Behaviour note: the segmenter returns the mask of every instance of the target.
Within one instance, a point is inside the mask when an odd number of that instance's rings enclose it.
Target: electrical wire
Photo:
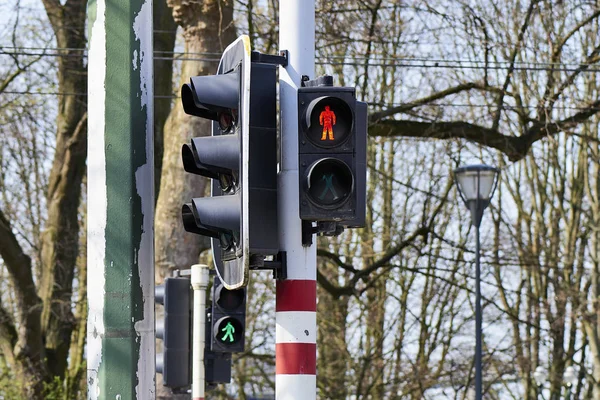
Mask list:
[[[358,61],[363,60],[368,60],[367,66],[404,66],[434,68],[506,69],[513,67],[516,70],[551,71],[575,71],[580,70],[599,72],[600,69],[592,69],[586,67],[597,66],[597,63],[573,62],[516,61],[512,63],[508,61],[449,59],[418,57],[350,56],[337,56],[333,55],[323,56],[317,54],[315,58],[328,60],[327,62],[317,61],[318,65],[343,65],[362,66],[366,65]],[[4,49],[14,50],[10,52],[4,51],[0,54],[13,55],[40,56],[75,56],[71,54],[49,53],[47,51],[57,52],[62,51],[78,51],[87,52],[87,48],[53,48],[31,47],[0,46],[0,52]],[[206,61],[206,58],[186,57],[191,55],[200,56],[220,56],[222,53],[208,52],[188,52],[162,51],[156,50],[153,54],[169,54],[187,56],[183,58],[170,58],[174,60]],[[29,53],[21,50],[28,50],[43,51],[40,53]],[[383,63],[383,61],[390,61],[390,63]],[[166,56],[159,59],[168,59]],[[338,59],[344,60],[339,63]]]
[[[494,104],[484,104],[452,103],[427,103],[419,105],[421,107],[448,107],[481,108],[491,108],[495,109],[498,105]],[[557,107],[552,107],[553,110],[573,110],[577,111],[586,110],[595,110],[600,111],[600,107],[592,107],[562,106]],[[539,106],[531,105],[516,106],[502,105],[501,107],[506,110],[513,110],[518,111],[522,109],[529,109],[536,110],[540,108]],[[376,106],[384,108],[388,108],[402,106],[405,104],[401,103],[369,103],[369,105]]]

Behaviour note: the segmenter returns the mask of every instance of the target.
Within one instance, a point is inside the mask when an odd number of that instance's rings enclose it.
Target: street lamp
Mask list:
[[[566,384],[567,388],[566,397],[565,395],[565,400],[570,400],[571,394],[572,386],[577,383],[578,378],[577,373],[574,367],[570,366],[566,368],[566,369],[563,376],[563,379]]]
[[[576,369],[572,366],[568,366],[565,370],[563,376],[563,381],[566,385],[566,389],[565,400],[570,400],[572,388],[573,385],[577,383],[578,378]],[[541,394],[543,400],[542,388],[544,384],[548,378],[548,374],[544,367],[538,366],[534,372],[533,377],[537,385],[538,389],[538,398]]]
[[[482,321],[481,304],[480,281],[480,236],[479,229],[483,213],[489,204],[497,185],[498,179],[499,169],[485,165],[471,165],[469,166],[461,167],[454,170],[454,174],[457,184],[459,193],[465,204],[471,213],[471,221],[476,231],[476,308],[475,312],[476,322],[475,381],[475,400],[482,400]]]
[[[542,391],[543,385],[546,382],[548,375],[546,371],[543,366],[538,366],[534,372],[533,376],[537,386],[537,388],[538,398],[541,394],[543,397]]]

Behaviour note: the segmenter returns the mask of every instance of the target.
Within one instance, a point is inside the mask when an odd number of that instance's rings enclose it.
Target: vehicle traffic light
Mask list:
[[[331,221],[347,227],[359,227],[365,224],[367,120],[366,103],[356,101],[355,88],[347,87],[332,87],[330,77],[309,82],[307,87],[298,88],[299,146],[299,201],[300,218],[309,221]]]
[[[156,356],[156,372],[163,375],[163,385],[175,389],[183,388],[191,385],[191,323],[191,287],[189,278],[171,277],[165,279],[164,284],[155,287],[155,302],[164,305],[164,317],[162,321],[156,320],[156,337],[163,340],[163,353]]]
[[[246,288],[240,288],[232,290],[227,289],[218,277],[215,277],[212,289],[211,324],[211,350],[215,352],[243,352],[244,346],[246,303]]]
[[[181,208],[184,227],[187,231],[213,238],[213,252],[217,273],[227,288],[234,289],[246,286],[248,279],[248,271],[251,263],[260,263],[266,255],[276,255],[279,250],[277,225],[276,66],[272,63],[252,62],[248,36],[241,36],[224,51],[216,75],[191,77],[189,84],[183,85],[181,92],[183,108],[187,114],[212,120],[212,136],[196,137],[182,147],[183,166],[186,171],[213,179],[212,186],[212,197],[196,198]]]

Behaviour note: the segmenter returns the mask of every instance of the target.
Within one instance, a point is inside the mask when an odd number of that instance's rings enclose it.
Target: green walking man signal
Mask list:
[[[225,342],[229,336],[229,342],[233,343],[235,340],[233,334],[235,331],[235,329],[231,323],[232,322],[228,322],[224,328],[220,331],[225,331],[225,335],[221,338],[221,341]]]
[[[244,327],[242,324],[242,319],[240,315],[232,315],[228,316],[224,316],[218,319],[214,327],[214,336],[220,346],[218,350],[223,352],[234,351],[240,351],[238,344],[243,344]]]

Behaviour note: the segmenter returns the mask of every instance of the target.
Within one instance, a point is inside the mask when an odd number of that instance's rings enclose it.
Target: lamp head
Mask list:
[[[456,179],[461,196],[465,201],[478,199],[488,201],[492,198],[496,185],[499,172],[497,168],[485,165],[470,165],[468,166],[460,167],[454,170],[454,174]]]
[[[546,371],[543,366],[538,366],[534,372],[533,375],[535,381],[538,387],[542,386],[546,381],[548,376],[547,372]]]
[[[484,210],[488,205],[494,193],[498,181],[499,171],[497,168],[485,165],[471,165],[460,167],[454,170],[454,176],[457,183],[459,194],[471,212],[473,225],[479,226]]]
[[[565,370],[563,377],[563,379],[568,386],[571,386],[577,383],[578,378],[577,376],[577,372],[573,366],[568,366]]]

